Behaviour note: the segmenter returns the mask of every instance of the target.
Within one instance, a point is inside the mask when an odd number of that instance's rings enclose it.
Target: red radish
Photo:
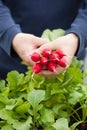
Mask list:
[[[53,62],[58,63],[59,59],[58,54],[56,53],[52,53],[49,57],[51,62]]]
[[[56,71],[57,65],[61,66],[62,67],[66,67],[67,64],[64,58],[61,58],[66,55],[60,50],[58,50],[52,51],[51,49],[47,48],[43,50],[41,54],[41,57],[39,53],[35,52],[31,55],[31,59],[35,62],[37,62],[33,65],[32,69],[35,75],[36,74],[38,73],[42,70]]]
[[[55,71],[57,66],[56,64],[52,62],[48,62],[47,69],[50,71]]]
[[[36,62],[40,61],[40,57],[41,58],[39,54],[40,53],[34,52],[31,56],[32,61]]]
[[[50,57],[48,56],[52,53],[51,49],[46,48],[46,50],[45,48],[42,52],[42,55],[45,57]]]
[[[63,58],[61,57],[66,56],[66,54],[62,53],[64,52],[60,50],[56,50],[55,54],[56,52],[59,56],[59,58]]]
[[[66,61],[64,59],[60,59],[58,63],[61,67],[66,67]]]
[[[44,67],[39,63],[37,63],[33,65],[32,69],[35,74],[39,73],[42,69]]]
[[[47,65],[48,61],[48,58],[47,57],[43,57],[40,59],[40,63],[43,65]]]

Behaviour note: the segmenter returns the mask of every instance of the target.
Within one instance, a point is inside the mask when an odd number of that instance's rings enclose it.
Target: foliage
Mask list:
[[[78,61],[75,57],[72,62],[72,63],[68,69],[59,75],[51,78],[42,76],[37,74],[32,78],[32,68],[28,66],[28,69],[26,73],[20,73],[16,71],[12,71],[7,74],[7,76],[6,80],[0,80],[0,129],[3,130],[74,130],[77,125],[82,122],[86,122],[87,114],[87,85],[83,81],[87,75],[87,73],[82,71],[81,66],[82,68],[82,61]],[[74,121],[71,125],[70,123],[71,119],[72,117]],[[78,112],[80,109],[82,113],[81,117]],[[79,104],[79,107],[76,107],[77,104]]]

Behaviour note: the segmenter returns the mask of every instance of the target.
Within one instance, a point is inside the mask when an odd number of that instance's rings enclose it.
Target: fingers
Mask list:
[[[54,71],[45,70],[41,71],[41,73],[40,74],[46,77],[53,77],[60,74],[66,70],[70,65],[72,60],[71,59],[70,57],[69,59],[67,55],[65,56],[61,59],[63,61],[62,64],[58,63],[57,62],[56,67]],[[63,65],[63,63],[64,63],[64,64]]]
[[[34,37],[34,44],[35,42],[36,46],[40,46],[46,43],[47,43],[51,42],[49,40],[44,38]]]
[[[57,71],[52,72],[45,70],[41,71],[39,74],[46,77],[54,77],[62,73],[63,72],[65,71],[63,70],[67,70],[60,67],[56,70]]]
[[[57,40],[46,42],[48,43],[44,44],[39,48],[38,49],[38,50],[40,53],[44,50],[42,49],[48,48],[52,50],[61,49],[62,51],[63,48],[61,42],[62,37],[61,40],[59,37]],[[64,44],[64,40],[63,43]],[[64,45],[64,46],[65,46],[66,45]]]
[[[52,42],[49,42],[41,46],[37,49],[37,52],[41,54],[43,50],[48,48],[52,50],[53,50],[53,44],[50,43]]]

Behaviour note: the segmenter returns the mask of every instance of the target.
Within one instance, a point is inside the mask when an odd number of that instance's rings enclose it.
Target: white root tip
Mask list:
[[[32,73],[31,79],[35,81],[36,81],[34,78],[35,73]]]

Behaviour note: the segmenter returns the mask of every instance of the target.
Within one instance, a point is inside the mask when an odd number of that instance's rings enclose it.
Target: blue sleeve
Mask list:
[[[0,0],[0,47],[9,55],[10,55],[11,49],[11,42],[13,38],[17,33],[21,32],[20,26],[15,23],[11,16],[10,9],[9,11],[8,7],[3,4],[2,0]]]
[[[79,47],[76,55],[78,59],[80,57],[81,57],[82,54],[85,50],[86,45],[87,47],[87,0],[84,0],[83,5],[84,6],[80,6],[82,7],[78,10],[78,12],[77,16],[71,25],[71,27],[67,30],[66,30],[65,34],[67,34],[71,33],[71,32],[76,34],[79,38]]]

